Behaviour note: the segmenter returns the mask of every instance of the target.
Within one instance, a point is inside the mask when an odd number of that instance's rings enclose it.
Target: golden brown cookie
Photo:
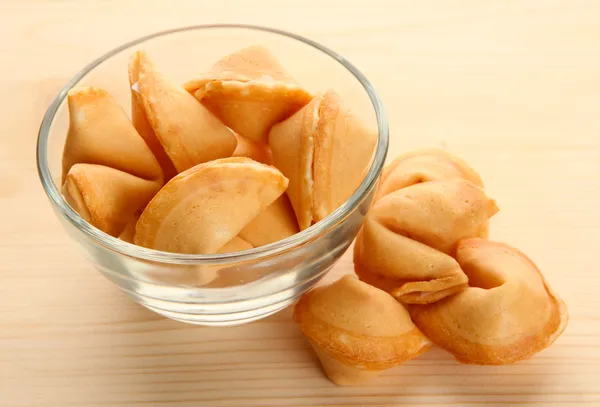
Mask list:
[[[96,164],[113,168],[147,180],[152,180],[162,183],[163,176],[162,171],[156,159],[149,148],[133,126],[125,112],[111,95],[103,89],[92,87],[79,87],[71,90],[68,95],[69,123],[68,131],[63,152],[62,167],[62,183],[73,164],[79,163]]]
[[[418,183],[437,180],[452,179],[464,179],[471,182],[483,189],[483,183],[480,177],[466,162],[444,150],[436,149],[424,149],[415,151],[399,156],[384,168],[375,200],[377,200],[386,195],[399,189]]]
[[[287,195],[283,194],[257,216],[241,230],[238,236],[248,242],[254,247],[258,247],[284,239],[299,232],[297,221]]]
[[[177,171],[181,172],[198,164],[217,159],[231,156],[236,147],[237,142],[233,133],[211,113],[180,86],[174,84],[158,71],[145,52],[139,51],[132,57],[130,77],[137,78],[138,95],[144,109],[147,119],[157,138]]]
[[[286,120],[274,126],[271,130],[269,136],[269,143],[274,164],[290,181],[287,193],[297,218],[300,230],[307,229],[313,222],[313,173],[312,168],[314,153],[314,134],[318,123],[320,106],[322,97],[317,96],[306,106]]]
[[[311,99],[310,93],[303,89],[290,77],[267,49],[259,46],[253,46],[238,51],[223,58],[212,66],[211,71],[184,85],[187,90],[229,127],[239,134],[253,141],[266,142],[267,131],[276,123],[287,118],[308,103]]]
[[[268,145],[265,143],[252,141],[236,134],[237,146],[232,155],[234,157],[247,157],[267,165],[272,165],[272,160],[270,151]]]
[[[315,97],[311,102],[288,119],[274,126],[270,131],[269,140],[274,164],[290,179],[289,196],[301,230],[323,219],[345,202],[354,192],[362,181],[370,162],[377,138],[374,133],[367,131],[351,112],[343,107],[337,94],[330,90],[323,95]]]
[[[253,247],[250,243],[238,236],[236,236],[219,249],[216,253],[222,254],[248,250],[252,249]]]
[[[104,232],[113,236],[118,236],[123,232],[127,225],[133,223],[136,217],[162,186],[158,181],[146,180],[116,169],[105,166],[93,164],[75,164],[69,170],[62,188],[62,192],[66,200],[72,208],[80,214],[82,218]]]
[[[179,174],[166,184],[147,206],[137,223],[134,241],[138,245],[159,250],[181,253],[209,254],[215,253],[238,234],[246,225],[285,191],[288,181],[277,169],[246,158],[239,157],[216,160],[201,164]]]
[[[487,233],[488,219],[498,211],[495,202],[486,196],[483,190],[471,182],[460,179],[452,179],[420,183],[398,190],[382,198],[373,205],[357,238],[354,250],[355,271],[363,281],[387,291],[404,303],[419,304],[435,302],[466,287],[468,279],[452,256],[457,244],[461,239],[481,236]]]
[[[119,239],[129,243],[133,243],[133,241],[135,233],[135,228],[140,215],[143,210],[143,207],[134,217],[131,221],[130,220],[119,235],[118,237]]]
[[[128,69],[130,87],[131,91],[131,117],[132,123],[137,131],[144,140],[158,161],[162,169],[164,176],[166,182],[176,175],[177,171],[174,166],[171,160],[165,151],[148,120],[146,113],[139,91],[139,75],[140,51],[137,51],[130,57]]]
[[[319,111],[319,120],[314,137],[315,147],[314,151],[313,172],[314,185],[313,192],[314,221],[318,222],[326,217],[346,201],[355,191],[363,180],[371,160],[377,139],[376,134],[367,130],[348,109],[344,108],[338,95],[332,91],[327,91],[323,97]]]
[[[294,311],[294,320],[310,342],[317,354],[328,377],[338,385],[351,385],[360,384],[372,378],[382,371],[401,364],[430,349],[431,343],[412,322],[408,313],[400,303],[383,291],[362,282],[351,276],[345,276],[328,286],[319,287],[304,295],[297,304]]]
[[[411,314],[416,324],[436,344],[452,353],[459,362],[477,364],[504,364],[513,363],[530,357],[553,343],[566,327],[568,316],[566,305],[551,289],[534,263],[521,252],[507,245],[477,238],[463,240],[459,243],[456,254],[457,261],[469,278],[470,287],[454,295],[433,304],[411,307]]]

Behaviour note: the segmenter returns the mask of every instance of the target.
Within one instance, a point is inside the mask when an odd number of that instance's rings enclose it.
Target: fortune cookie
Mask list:
[[[425,150],[419,150],[402,155],[397,158],[384,168],[375,200],[377,200],[390,193],[408,186],[423,182],[448,179],[464,179],[471,182],[483,189],[483,183],[479,175],[465,162],[461,159],[443,150],[433,149],[427,149]]]
[[[362,282],[351,276],[345,276],[328,286],[319,287],[304,295],[296,305],[293,317],[300,329],[310,342],[320,360],[326,375],[337,385],[350,385],[359,384],[372,378],[382,371],[398,365],[426,351],[431,346],[430,342],[413,323],[406,309],[387,293]]]
[[[435,302],[466,287],[468,279],[452,256],[459,240],[471,237],[478,237],[487,234],[488,219],[498,211],[495,202],[486,196],[483,190],[471,182],[460,179],[451,179],[420,183],[398,190],[385,196],[375,203],[369,212],[356,240],[354,251],[355,270],[361,280],[387,291],[403,303],[420,304]]]
[[[223,246],[216,252],[220,254],[236,252],[245,250],[249,250],[253,248],[253,246],[245,240],[238,236],[236,236],[228,242]]]
[[[284,193],[257,216],[241,230],[238,236],[248,242],[254,247],[258,247],[281,240],[298,233],[298,227],[296,219],[288,197]]]
[[[164,284],[185,286],[221,288],[233,285],[230,281],[223,282],[221,275],[221,271],[231,271],[231,269],[239,269],[239,267],[233,266],[224,266],[221,264],[210,265],[202,264],[182,266],[175,267],[159,266],[153,267],[147,274],[153,282]],[[251,245],[240,238],[236,236],[214,253],[218,254],[222,254],[251,249]]]
[[[217,159],[231,156],[236,147],[237,142],[233,133],[203,106],[181,87],[172,83],[161,73],[157,70],[144,51],[138,51],[130,61],[130,78],[137,79],[137,90],[136,103],[141,102],[147,119],[156,137],[177,171],[181,172],[198,164]]]
[[[196,267],[196,285],[204,287],[211,287],[215,288],[219,287],[219,277],[224,268],[220,265],[201,265]],[[243,239],[237,236],[226,243],[221,248],[216,251],[217,254],[223,254],[230,253],[252,249],[254,247]],[[225,271],[229,271],[230,267],[225,267]],[[227,285],[223,285],[222,287],[227,287]]]
[[[174,166],[171,160],[165,151],[148,120],[146,113],[139,91],[139,74],[140,52],[136,52],[130,57],[128,69],[131,94],[131,121],[135,128],[146,143],[158,161],[162,169],[164,176],[166,182],[176,175],[177,171]]]
[[[177,175],[166,184],[147,206],[137,223],[134,244],[154,249],[179,253],[211,254],[216,252],[236,236],[245,226],[284,192],[289,182],[277,169],[242,157],[221,159],[198,165]]]
[[[376,143],[376,137],[374,133],[367,131],[351,112],[341,105],[339,96],[335,92],[330,90],[323,95],[315,97],[310,103],[286,120],[273,126],[268,137],[274,164],[290,181],[288,194],[296,215],[301,230],[325,218],[351,196],[362,182]]]
[[[159,164],[149,148],[132,125],[126,114],[113,97],[103,89],[91,87],[82,87],[71,90],[68,95],[69,127],[63,153],[62,193],[70,206],[92,225],[113,236],[120,236],[128,225],[132,225],[145,206],[163,184],[163,174]]]
[[[311,95],[294,81],[279,64],[267,49],[257,46],[253,46],[238,51],[223,58],[213,65],[211,71],[185,84],[185,88],[189,92],[230,128],[240,135],[257,142],[266,142],[267,133],[272,125],[287,118],[308,103],[311,99]]]
[[[463,363],[495,365],[513,363],[527,358],[552,344],[565,328],[568,320],[566,305],[550,288],[534,263],[522,253],[507,245],[477,238],[462,240],[458,245],[455,258],[468,276],[470,287],[456,294],[433,304],[411,307],[411,314],[418,327],[436,344],[452,353],[458,361]]]
[[[158,191],[161,185],[155,181],[146,180],[116,169],[105,166],[93,164],[75,164],[70,168],[62,188],[62,192],[66,200],[72,208],[80,214],[82,218],[104,232],[113,236],[119,236],[126,228],[128,224],[133,224],[137,215],[143,210],[146,205]]]
[[[318,121],[318,115],[321,97],[316,97],[306,106],[285,121],[273,127],[269,135],[269,143],[274,164],[290,181],[287,193],[295,212],[298,223],[301,230],[308,228],[311,224],[313,219],[313,173],[312,169],[314,153],[314,135]]]
[[[64,182],[68,172],[73,165],[78,163],[97,164],[113,168],[147,180],[154,180],[162,184],[163,173],[156,159],[149,148],[133,126],[125,112],[108,92],[102,89],[93,87],[79,87],[71,90],[68,95],[69,126],[63,152],[62,167],[62,182]]]
[[[236,134],[237,142],[237,146],[232,155],[234,157],[247,157],[264,164],[271,165],[272,163],[271,154],[268,145],[265,143],[252,141]]]
[[[142,210],[138,211],[136,211],[136,216],[127,223],[127,224],[118,237],[121,240],[133,244],[133,240],[134,238],[136,225],[142,212]]]
[[[211,277],[210,281],[206,280],[201,282],[202,286],[208,288],[223,288],[241,285],[252,281],[262,277],[265,271],[257,270],[253,266],[233,265],[228,267],[212,266],[207,270],[206,267],[200,271],[200,276]],[[253,249],[252,245],[238,236],[236,236],[217,251],[218,254],[230,253]]]

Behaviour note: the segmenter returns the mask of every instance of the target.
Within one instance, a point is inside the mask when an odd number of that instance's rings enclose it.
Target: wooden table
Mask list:
[[[600,214],[600,2],[591,1],[482,2],[473,0],[440,1],[340,1],[306,0],[296,7],[276,0],[223,2],[77,1],[3,0],[0,4],[0,320],[0,406],[323,406],[430,406],[600,405]],[[162,318],[137,305],[92,269],[59,227],[37,178],[34,149],[39,122],[47,106],[70,76],[91,59],[123,42],[154,31],[185,25],[218,22],[244,22],[271,26],[297,32],[328,45],[350,59],[373,81],[387,108],[392,131],[391,156],[416,147],[445,147],[463,157],[483,175],[489,194],[498,201],[502,211],[492,222],[492,238],[517,246],[533,258],[570,307],[571,322],[556,344],[528,361],[513,366],[485,367],[459,365],[439,348],[388,372],[368,387],[338,388],[324,378],[311,352],[290,319],[290,309],[251,325],[220,329],[189,326]],[[327,278],[353,271],[348,253]]]

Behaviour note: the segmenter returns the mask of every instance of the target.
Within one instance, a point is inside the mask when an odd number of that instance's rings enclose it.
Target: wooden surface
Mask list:
[[[600,273],[597,262],[600,240],[600,3],[596,1],[395,1],[328,2],[308,0],[295,7],[276,0],[224,2],[184,1],[56,1],[4,0],[0,2],[0,286],[0,406],[365,406],[499,406],[530,405],[551,406],[600,405]],[[372,80],[386,106],[392,131],[391,155],[417,147],[445,147],[467,159],[481,174],[502,211],[492,221],[492,237],[518,247],[533,258],[569,306],[571,319],[567,330],[550,349],[519,365],[499,367],[462,366],[439,348],[388,372],[368,387],[338,388],[322,376],[314,357],[290,320],[290,309],[251,325],[222,329],[196,327],[166,320],[135,304],[92,269],[59,227],[37,178],[34,147],[38,127],[46,107],[67,79],[91,59],[123,42],[154,31],[183,25],[218,22],[241,22],[268,25],[293,31],[320,41],[348,57]],[[347,254],[328,278],[353,270]]]

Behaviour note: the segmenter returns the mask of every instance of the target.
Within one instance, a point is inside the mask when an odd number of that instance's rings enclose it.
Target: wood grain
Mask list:
[[[0,406],[394,406],[600,406],[600,277],[597,266],[600,232],[600,2],[548,0],[520,2],[370,0],[366,2],[307,0],[297,5],[273,0],[220,2],[78,1],[3,0],[0,4],[0,215]],[[570,307],[571,321],[564,335],[550,348],[526,362],[514,366],[484,367],[459,365],[439,348],[387,373],[368,387],[338,388],[324,378],[311,352],[290,320],[290,310],[246,326],[222,329],[195,327],[163,319],[135,304],[94,271],[60,229],[37,179],[34,148],[38,126],[48,104],[71,75],[97,55],[137,36],[176,26],[219,22],[243,22],[273,26],[309,36],[344,54],[372,80],[386,106],[392,131],[391,156],[416,147],[445,147],[465,158],[482,174],[490,194],[498,201],[502,211],[492,222],[492,237],[514,245],[532,257]],[[327,279],[352,271],[351,259],[347,254]]]

